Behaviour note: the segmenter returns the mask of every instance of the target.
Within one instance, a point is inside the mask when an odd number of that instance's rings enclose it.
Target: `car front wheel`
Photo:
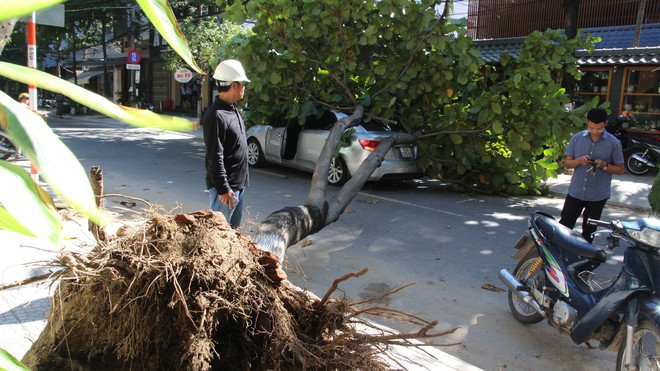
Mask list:
[[[253,167],[262,167],[265,163],[265,159],[263,151],[260,145],[256,139],[250,138],[247,142],[248,155],[247,156],[248,164]]]
[[[328,184],[335,186],[340,186],[347,182],[350,177],[349,172],[344,161],[341,157],[336,157],[331,161],[328,176]]]

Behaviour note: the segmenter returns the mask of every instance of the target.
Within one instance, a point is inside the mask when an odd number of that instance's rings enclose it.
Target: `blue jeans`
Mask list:
[[[222,212],[230,226],[235,229],[239,227],[241,223],[242,219],[243,208],[244,202],[244,189],[232,189],[238,198],[239,200],[238,204],[234,206],[231,210],[228,205],[220,202],[219,195],[217,191],[214,187],[209,188],[210,206],[211,210],[215,211]]]

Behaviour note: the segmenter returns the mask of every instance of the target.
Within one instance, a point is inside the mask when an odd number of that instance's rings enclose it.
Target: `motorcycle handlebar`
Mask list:
[[[587,224],[610,228],[612,226],[612,222],[608,222],[590,218],[587,220]]]
[[[599,226],[607,228],[617,233],[623,233],[625,229],[621,223],[621,222],[617,220],[617,221],[608,222],[600,220],[594,219],[589,218],[588,220],[587,218],[587,224]]]

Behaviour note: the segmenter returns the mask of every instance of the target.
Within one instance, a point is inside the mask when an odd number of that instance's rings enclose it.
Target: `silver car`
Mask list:
[[[252,126],[247,132],[248,152],[248,162],[250,166],[257,167],[262,166],[268,162],[302,170],[313,172],[332,125],[340,118],[347,117],[344,113],[326,111],[321,117],[311,116],[306,117],[305,124],[300,126],[298,119],[272,118],[267,125]],[[355,132],[350,136],[349,145],[340,149],[339,156],[332,160],[328,176],[328,183],[334,185],[342,185],[354,174],[362,163],[384,137],[393,135],[397,132],[388,125],[372,121],[355,126]],[[412,179],[422,177],[422,172],[417,165],[417,148],[409,144],[395,146],[390,149],[381,165],[374,171],[369,179],[371,181]]]

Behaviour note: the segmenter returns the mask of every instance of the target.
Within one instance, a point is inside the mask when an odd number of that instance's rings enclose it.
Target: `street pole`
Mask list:
[[[36,13],[32,12],[30,16],[29,22],[27,22],[27,63],[29,68],[37,69],[37,54],[36,31]],[[30,100],[29,107],[32,111],[36,112],[38,107],[38,102],[37,89],[35,85],[29,84],[28,88]],[[31,177],[35,182],[39,182],[39,175],[37,169],[31,161]]]
[[[636,47],[635,48],[639,46],[639,42],[642,24],[643,24],[645,9],[647,1],[645,0],[641,0],[639,4],[637,13],[635,30],[633,40],[633,47]]]

